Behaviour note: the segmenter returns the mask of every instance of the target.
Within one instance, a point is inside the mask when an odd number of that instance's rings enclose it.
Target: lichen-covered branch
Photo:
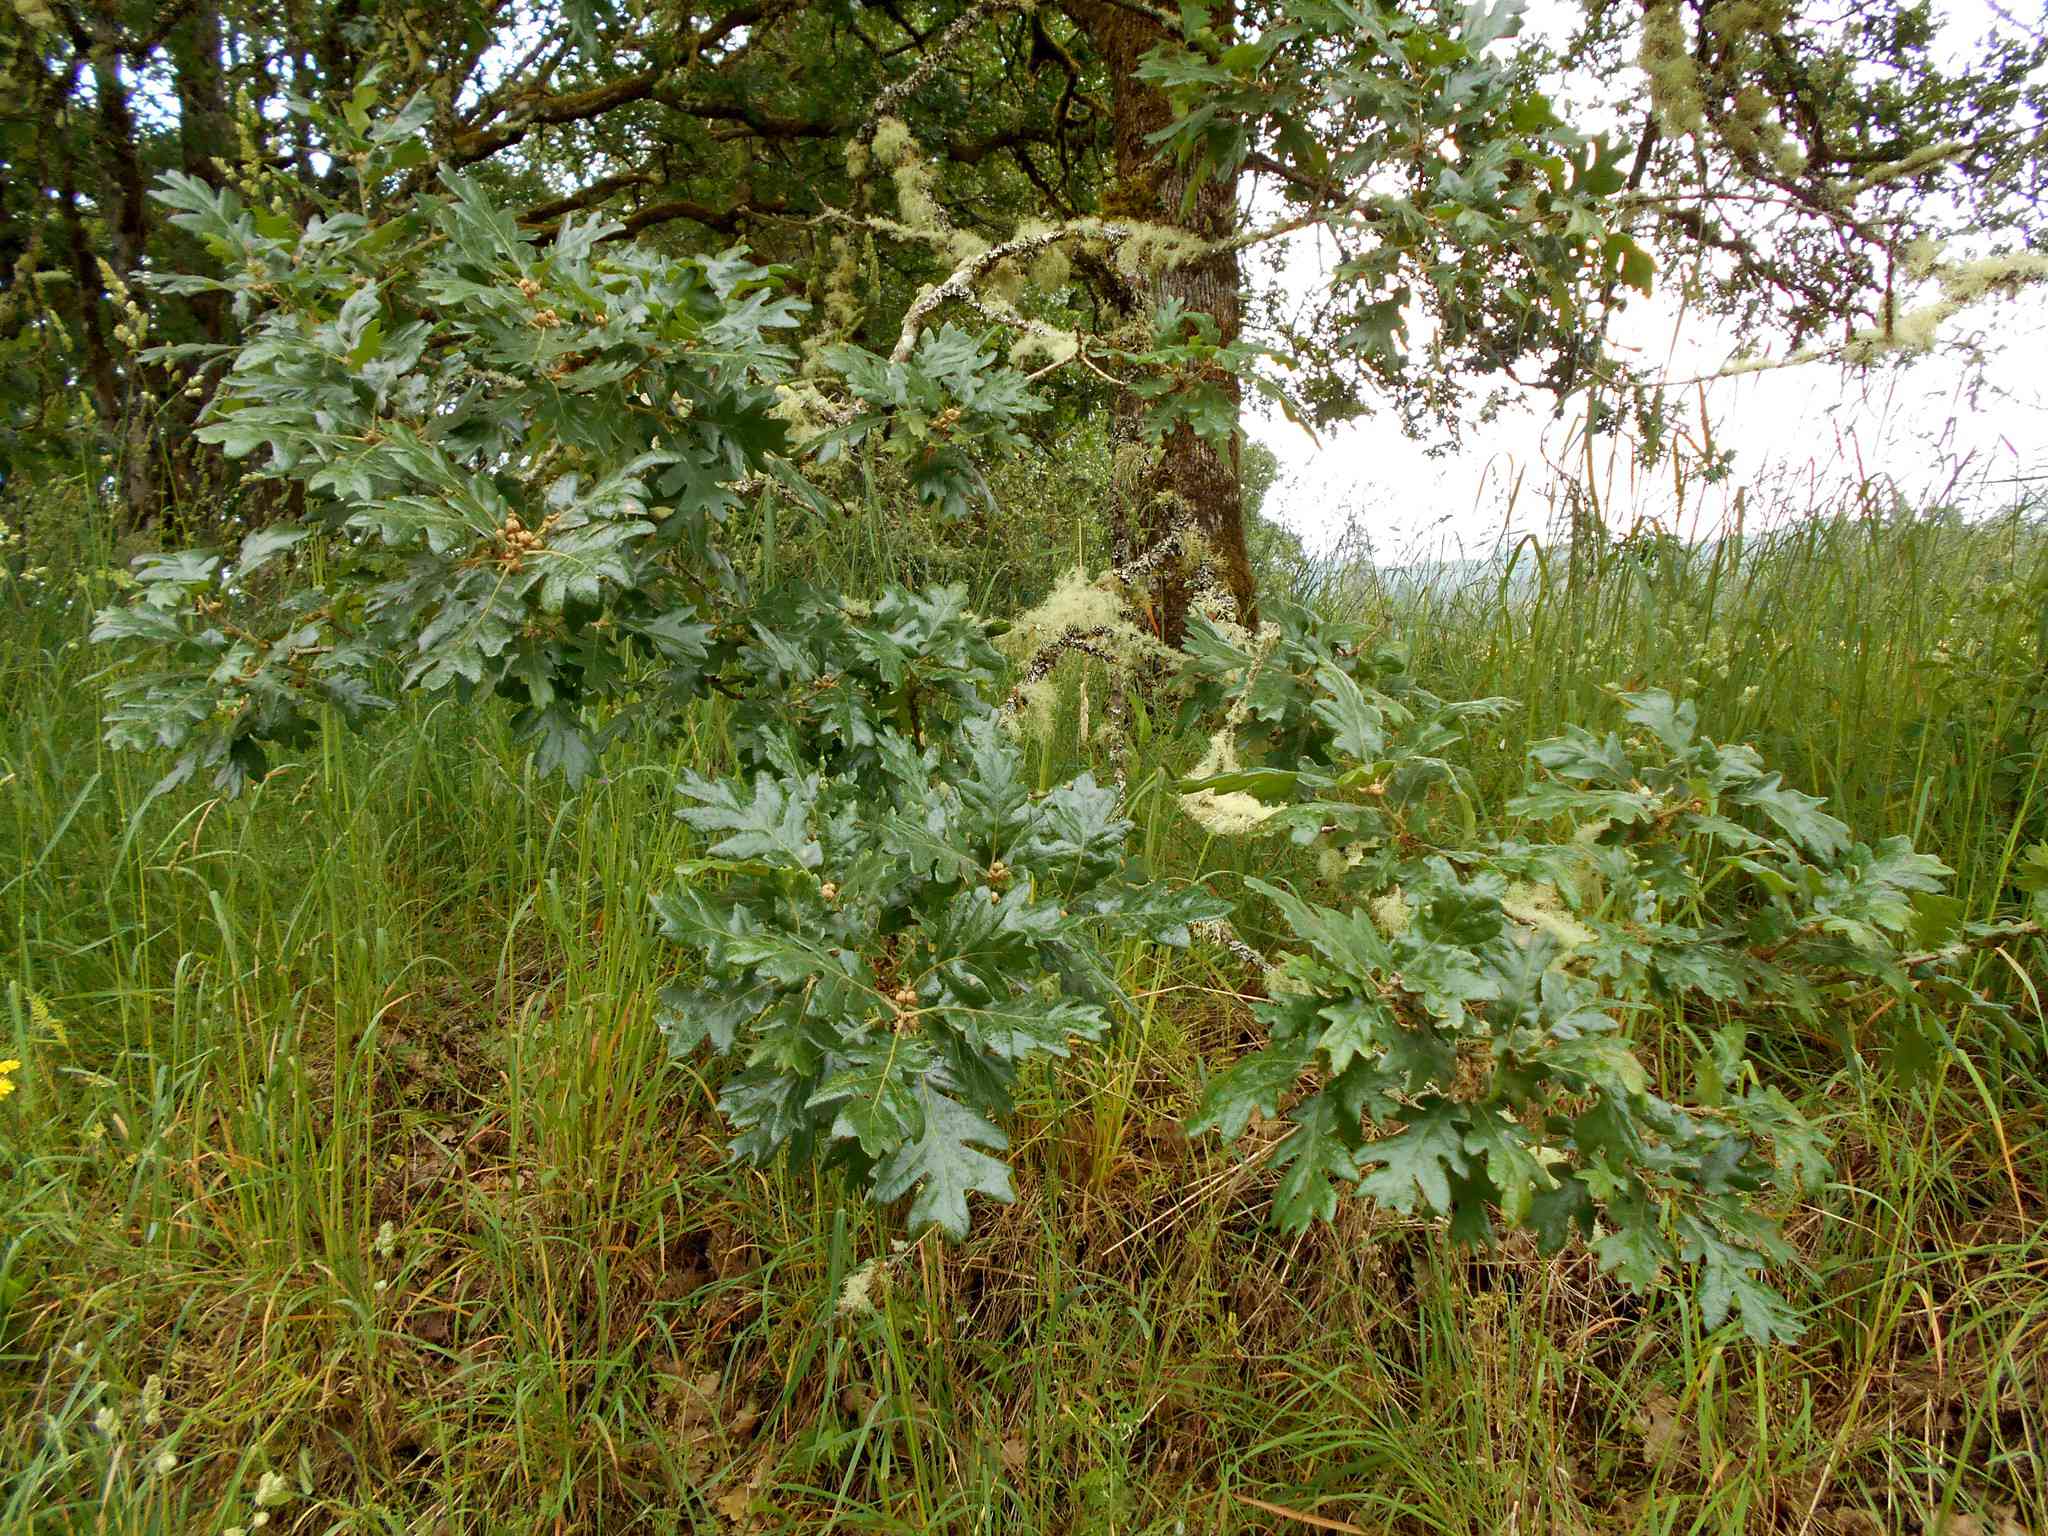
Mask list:
[[[978,0],[937,35],[908,74],[893,82],[879,93],[857,138],[862,142],[872,142],[882,122],[895,115],[899,107],[928,82],[952,52],[986,21],[1003,12],[1025,9],[1023,0]]]

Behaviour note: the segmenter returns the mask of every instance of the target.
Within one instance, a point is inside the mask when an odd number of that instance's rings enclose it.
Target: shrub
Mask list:
[[[1100,1034],[1116,987],[1102,945],[1134,932],[1185,944],[1187,921],[1223,910],[1212,898],[1131,880],[1117,794],[1089,777],[1034,795],[991,709],[1002,663],[960,589],[887,590],[869,607],[800,585],[750,592],[726,546],[723,527],[746,498],[784,492],[801,506],[818,501],[793,458],[781,395],[793,354],[777,340],[799,317],[778,273],[737,256],[671,257],[611,239],[618,226],[573,219],[544,247],[461,175],[382,219],[336,205],[301,223],[174,173],[156,194],[225,267],[222,277],[170,276],[167,288],[225,293],[251,323],[240,348],[184,346],[157,354],[213,380],[201,435],[308,492],[306,518],[252,532],[232,557],[197,548],[141,558],[135,600],[100,613],[93,636],[134,647],[142,663],[114,681],[109,742],[175,754],[167,785],[204,770],[230,795],[315,729],[323,707],[355,720],[389,705],[375,687],[508,699],[540,765],[580,782],[627,722],[674,723],[714,692],[728,697],[743,774],[720,780],[684,775],[685,820],[717,840],[658,904],[663,925],[701,964],[704,986],[669,988],[662,1022],[679,1054],[704,1041],[745,1056],[722,1096],[741,1157],[821,1154],[890,1199],[913,1191],[911,1222],[964,1234],[969,1191],[1007,1195],[999,1118],[1022,1064]],[[957,513],[982,482],[967,447],[1015,440],[1012,422],[1037,407],[1021,376],[949,326],[901,365],[833,348],[864,410],[811,447],[837,453],[852,435],[901,434],[932,449],[911,452],[918,495]],[[415,158],[407,118],[369,131],[357,168],[365,190]]]
[[[1439,1214],[1464,1240],[1490,1240],[1496,1219],[1533,1230],[1546,1251],[1589,1237],[1602,1265],[1637,1290],[1688,1268],[1709,1327],[1735,1312],[1756,1341],[1793,1337],[1797,1324],[1762,1272],[1790,1254],[1757,1197],[1815,1193],[1827,1175],[1821,1136],[1747,1057],[1747,1021],[1759,1007],[1825,1010],[1876,988],[1913,1010],[1925,992],[1970,999],[1927,946],[1957,937],[1959,908],[1941,893],[1948,870],[1898,837],[1869,847],[1745,748],[1703,739],[1690,706],[1661,691],[1619,694],[1630,735],[1573,729],[1530,749],[1535,778],[1506,809],[1525,823],[1527,837],[1477,837],[1468,776],[1453,758],[1466,724],[1510,708],[1503,699],[1448,704],[1415,685],[1398,653],[1298,609],[1283,609],[1276,625],[1249,646],[1207,627],[1189,642],[1199,701],[1227,711],[1229,739],[1211,752],[1237,766],[1184,784],[1190,795],[1250,797],[1252,829],[1316,845],[1340,905],[1316,904],[1276,884],[1252,881],[1307,949],[1282,961],[1259,1013],[1270,1041],[1213,1081],[1193,1127],[1232,1139],[1292,1098],[1274,1214],[1290,1230],[1331,1216],[1346,1189],[1400,1211]],[[1629,1019],[1650,1010],[1678,1011],[1712,1026],[1694,1103],[1664,1098],[1631,1048]]]

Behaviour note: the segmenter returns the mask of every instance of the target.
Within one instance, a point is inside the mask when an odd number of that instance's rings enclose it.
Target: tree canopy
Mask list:
[[[216,516],[236,476],[191,434],[212,386],[137,357],[148,342],[232,342],[250,319],[216,292],[151,290],[140,279],[205,263],[148,190],[165,170],[241,192],[262,217],[300,219],[346,198],[371,120],[407,103],[425,148],[364,194],[374,218],[461,169],[538,233],[601,210],[617,228],[691,254],[744,246],[808,303],[798,337],[820,420],[871,417],[859,431],[897,448],[931,500],[956,511],[977,495],[976,454],[1054,438],[1076,413],[1112,412],[1120,445],[1110,522],[1155,630],[1175,642],[1193,601],[1253,612],[1237,422],[1247,386],[1316,424],[1387,408],[1417,428],[1454,423],[1487,391],[1519,383],[1657,411],[1650,383],[1601,348],[1612,312],[1660,283],[1723,315],[1741,333],[1868,359],[1923,348],[1962,303],[2038,275],[2042,37],[2001,20],[1974,49],[1956,50],[1932,4],[1892,0],[1842,11],[1779,0],[1584,0],[1558,36],[1525,35],[1519,2],[1092,0],[678,4],[208,0],[17,0],[6,21],[0,212],[10,458],[27,463],[89,416],[117,458],[127,515],[137,523]],[[933,327],[951,322],[1003,346],[1018,372],[1040,375],[1051,409],[1012,432],[961,444],[944,402],[920,418],[846,347],[904,366]],[[1249,284],[1244,255],[1310,229],[1335,244],[1332,281],[1304,312]]]

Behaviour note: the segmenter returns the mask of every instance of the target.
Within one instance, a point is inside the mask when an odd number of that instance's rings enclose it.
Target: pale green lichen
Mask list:
[[[1795,177],[1803,172],[1808,162],[1807,150],[1775,123],[1773,127],[1776,131],[1768,146],[1767,152],[1775,168],[1786,177]]]
[[[1725,43],[1731,43],[1747,37],[1773,35],[1783,30],[1787,14],[1782,6],[1762,0],[1717,0],[1707,8],[1702,21],[1703,31]]]
[[[912,230],[935,233],[946,231],[951,226],[936,198],[936,170],[920,159],[912,159],[895,166],[891,176],[897,193],[898,215],[903,224]]]
[[[1412,920],[1413,909],[1401,887],[1392,887],[1372,900],[1368,907],[1375,922],[1388,937],[1396,937],[1406,930]]]
[[[1277,808],[1269,806],[1246,793],[1237,791],[1218,793],[1208,789],[1180,796],[1180,803],[1189,816],[1212,834],[1220,836],[1241,836],[1255,831],[1276,812]]]
[[[1052,738],[1058,716],[1059,692],[1055,681],[1049,675],[1023,685],[1018,692],[1018,703],[1015,712],[1006,718],[1021,736],[1030,741],[1047,742]]]
[[[1950,140],[1922,146],[1897,160],[1870,169],[1854,182],[1838,189],[1844,197],[1850,198],[1883,185],[1936,169],[1955,160],[1971,147],[1966,141]]]
[[[864,314],[859,295],[860,271],[857,251],[850,236],[842,232],[833,234],[828,250],[831,259],[826,269],[819,298],[819,306],[827,334],[839,338],[850,336],[859,329]]]
[[[1202,779],[1239,771],[1240,765],[1233,731],[1227,726],[1212,734],[1204,755],[1189,772],[1190,779]]]
[[[1991,296],[2012,296],[2028,285],[2048,280],[2048,253],[2026,251],[1951,264],[1921,255],[1928,263],[1926,271],[1940,290],[1939,298],[1894,317],[1889,327],[1880,325],[1858,330],[1842,348],[1843,358],[1856,363],[1874,362],[1888,355],[1915,355],[1930,352],[1938,340],[1941,325],[1971,304]]]
[[[1078,565],[1063,573],[1046,599],[1016,620],[1007,638],[1012,645],[1030,653],[1063,636],[1094,629],[1111,629],[1126,621],[1122,603]]]
[[[1080,343],[1077,335],[1035,323],[1025,330],[1011,346],[1009,357],[1012,365],[1022,370],[1030,370],[1039,366],[1055,366],[1072,360],[1079,353]]]
[[[1516,882],[1511,884],[1502,899],[1502,909],[1509,918],[1529,928],[1548,934],[1568,950],[1595,942],[1597,935],[1566,911],[1556,887],[1547,884]]]
[[[1027,270],[1023,264],[1012,259],[998,261],[983,278],[984,291],[992,300],[1006,308],[1014,306],[1023,295],[1029,281]]]
[[[1908,276],[1916,281],[1930,277],[1939,264],[1946,242],[1929,237],[1921,237],[1908,242],[1900,252],[1901,265]]]
[[[1343,879],[1351,866],[1343,852],[1336,848],[1325,846],[1317,853],[1317,871],[1320,878],[1327,882],[1336,883]]]
[[[1665,133],[1675,137],[1697,132],[1704,124],[1704,102],[1697,65],[1692,57],[1685,27],[1676,0],[1653,0],[1645,9],[1638,63],[1648,76],[1652,106]]]
[[[1178,268],[1201,258],[1211,249],[1210,243],[1188,231],[1165,225],[1135,224],[1130,226],[1117,246],[1116,265],[1128,277],[1153,276]]]
[[[1066,652],[1075,651],[1103,665],[1112,680],[1111,705],[1104,722],[1105,734],[1122,727],[1125,714],[1120,702],[1125,685],[1145,669],[1167,670],[1179,664],[1181,657],[1134,617],[1128,594],[1156,573],[1162,548],[1092,580],[1081,566],[1064,572],[1047,598],[1015,621],[1000,644],[1025,663],[1025,675],[1004,706],[1009,715],[1038,705],[1032,694]],[[1273,813],[1245,797],[1201,796],[1188,805],[1189,813],[1221,830],[1239,830]],[[1233,770],[1215,764],[1236,761],[1231,743],[1244,715],[1244,699],[1239,698],[1212,744],[1211,757],[1195,770],[1196,778]],[[1254,647],[1253,678],[1278,638],[1278,627],[1265,625]],[[1090,702],[1085,675],[1080,696],[1079,739],[1091,740]],[[1182,536],[1177,530],[1168,539],[1176,549]]]
[[[1901,269],[1908,278],[1934,282],[1938,295],[1927,302],[1894,314],[1886,321],[1858,329],[1844,342],[1806,347],[1781,358],[1748,358],[1725,365],[1715,377],[1731,377],[1829,359],[1860,365],[1879,363],[1889,357],[1922,355],[1932,351],[1939,341],[1941,327],[1972,304],[1989,297],[2011,297],[2032,284],[2048,281],[2048,253],[2025,251],[1951,264],[1940,261],[1940,244],[1932,240],[1915,240],[1901,251]]]
[[[869,148],[875,162],[888,167],[896,195],[899,225],[895,232],[940,248],[959,266],[971,262],[990,250],[989,243],[978,235],[956,229],[939,200],[938,170],[901,119],[887,115],[879,120]]]
[[[920,158],[921,150],[907,124],[900,118],[890,115],[881,118],[877,123],[871,142],[872,154],[884,166],[894,168],[908,161]]]
[[[1071,261],[1063,244],[1055,243],[1042,249],[1031,261],[1028,271],[1030,282],[1043,293],[1055,293],[1064,288],[1071,278]]]
[[[1180,796],[1180,803],[1190,817],[1214,835],[1237,836],[1250,833],[1278,812],[1278,806],[1271,806],[1242,791],[1218,792],[1211,790],[1199,790]],[[1213,735],[1204,758],[1190,771],[1189,778],[1199,780],[1236,772],[1239,768],[1233,724],[1227,723]]]
[[[889,170],[896,193],[899,219],[908,230],[927,235],[948,233],[951,226],[936,198],[937,174],[905,122],[893,116],[880,118],[871,141],[872,159]]]
[[[1743,161],[1767,160],[1784,175],[1797,175],[1806,165],[1806,152],[1771,113],[1770,98],[1754,86],[1746,86],[1735,92],[1730,113],[1716,124],[1716,131],[1725,144]]]
[[[801,383],[779,384],[775,387],[776,401],[769,413],[790,426],[792,444],[800,447],[829,430],[836,424],[837,409],[813,385]]]
[[[1119,672],[1129,673],[1143,662],[1173,663],[1178,657],[1135,622],[1110,577],[1092,578],[1079,565],[1064,572],[1043,602],[1017,618],[1001,643],[1014,656],[1029,658],[1051,654],[1076,637],[1088,637],[1090,651]]]
[[[1029,218],[1019,223],[1007,244],[1021,248],[1024,253],[999,263],[991,272],[987,280],[988,287],[1005,303],[1015,304],[1030,285],[1049,291],[1064,284],[1067,270],[1064,257],[1059,251],[1057,226],[1043,220]],[[1050,282],[1043,280],[1056,274],[1056,280]],[[1035,254],[1030,254],[1033,246],[1039,247]]]
[[[1856,364],[1867,364],[1879,361],[1889,355],[1921,355],[1930,352],[1936,344],[1941,324],[1955,315],[1962,306],[1945,299],[1894,316],[1889,327],[1880,325],[1857,330],[1840,348],[1844,361]]]
[[[2011,295],[2027,284],[2048,280],[2048,252],[2025,251],[1937,268],[1935,273],[1947,297],[1961,303],[1969,303],[1993,293]]]
[[[878,1255],[849,1273],[844,1282],[835,1306],[835,1315],[848,1318],[863,1318],[875,1314],[877,1294],[887,1289],[889,1261]]]

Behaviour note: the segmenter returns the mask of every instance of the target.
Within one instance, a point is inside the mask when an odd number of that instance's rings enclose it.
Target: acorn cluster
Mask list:
[[[549,514],[537,530],[528,529],[516,512],[508,515],[497,537],[501,548],[497,559],[507,570],[516,570],[520,568],[526,555],[537,552],[544,547],[546,536],[559,520],[559,514]]]

